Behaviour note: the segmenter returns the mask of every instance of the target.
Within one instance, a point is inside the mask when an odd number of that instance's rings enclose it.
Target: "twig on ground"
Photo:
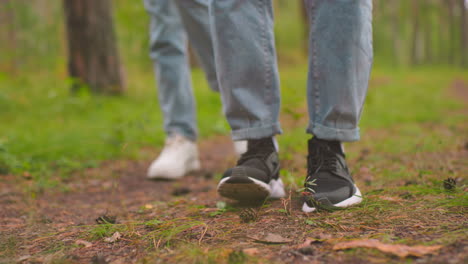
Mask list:
[[[201,243],[208,229],[208,226],[206,226],[200,237],[199,241],[198,242],[199,245],[201,245]]]

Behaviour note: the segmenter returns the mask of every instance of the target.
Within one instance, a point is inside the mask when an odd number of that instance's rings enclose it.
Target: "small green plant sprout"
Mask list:
[[[100,224],[93,226],[89,231],[90,239],[92,239],[93,240],[111,236],[113,234],[118,231],[122,231],[122,227],[118,225],[110,224]]]
[[[227,211],[227,206],[225,202],[223,201],[218,201],[216,204],[217,210],[213,212],[212,211],[209,215],[212,217],[223,214],[223,213]]]
[[[309,219],[306,219],[305,222],[305,224],[313,226],[317,225],[316,224],[313,220]]]
[[[316,181],[316,179],[311,179],[305,183],[303,188],[298,189],[297,192],[301,193],[303,196],[307,196],[311,194],[315,193],[315,189],[314,191],[313,186],[317,186]]]
[[[97,224],[116,224],[117,220],[117,218],[116,216],[104,214],[105,215],[100,216],[97,218],[95,220]]]
[[[291,215],[292,207],[291,209],[292,203],[291,205],[291,200],[292,194],[290,189],[289,194],[290,195],[286,198],[281,198],[281,202],[283,207],[283,209],[279,209],[279,212],[281,212],[289,216]]]
[[[157,219],[153,219],[153,220],[148,221],[144,223],[145,227],[150,228],[154,228],[158,226],[164,222]]]
[[[216,207],[220,210],[222,210],[226,209],[226,203],[223,201],[219,201],[216,203]]]

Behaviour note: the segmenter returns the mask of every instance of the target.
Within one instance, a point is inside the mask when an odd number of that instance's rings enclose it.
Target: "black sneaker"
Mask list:
[[[361,192],[354,183],[353,179],[349,171],[345,160],[345,156],[342,150],[340,142],[336,141],[328,141],[319,139],[315,137],[308,141],[308,150],[309,154],[307,159],[308,167],[307,177],[304,185],[305,189],[305,201],[302,210],[305,212],[311,212],[317,209],[334,210],[360,203],[362,200]]]
[[[279,168],[280,168],[278,156],[272,138],[265,138],[261,139],[248,141],[247,151],[240,158],[235,167],[227,170],[224,174],[218,186],[217,190],[221,196],[243,202],[256,202],[261,201],[267,198],[280,198],[285,196],[283,183],[279,177]]]

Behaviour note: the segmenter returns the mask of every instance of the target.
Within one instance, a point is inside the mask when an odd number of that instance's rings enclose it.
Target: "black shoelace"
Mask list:
[[[316,149],[315,149],[313,154],[309,156],[307,160],[308,162],[306,183],[314,180],[312,177],[319,172],[324,171],[335,172],[338,168],[338,163],[339,163],[337,155],[327,146],[325,146],[318,144]]]

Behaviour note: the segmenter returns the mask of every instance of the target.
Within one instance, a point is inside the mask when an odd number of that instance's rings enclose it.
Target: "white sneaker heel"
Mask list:
[[[167,179],[171,180],[180,179],[189,172],[199,170],[201,167],[198,155],[198,149],[196,143],[180,135],[174,135],[166,139],[165,146],[158,158],[153,161],[148,169],[147,176],[150,179]]]

